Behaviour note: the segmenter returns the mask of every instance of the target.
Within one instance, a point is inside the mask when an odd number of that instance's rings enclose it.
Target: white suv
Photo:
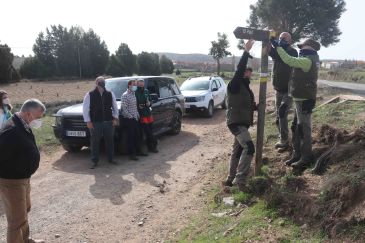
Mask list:
[[[186,112],[197,111],[204,112],[205,116],[209,117],[213,117],[214,107],[220,106],[224,109],[226,109],[226,85],[224,81],[221,77],[217,76],[207,76],[203,77],[198,77],[190,78],[184,81],[180,88],[182,93],[185,98],[185,104]]]

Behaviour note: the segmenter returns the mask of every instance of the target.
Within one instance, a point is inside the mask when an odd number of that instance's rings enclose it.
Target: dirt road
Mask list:
[[[160,153],[143,158],[136,162],[128,160],[128,157],[118,156],[119,165],[109,165],[104,157],[99,168],[90,170],[89,149],[84,149],[81,153],[71,154],[60,149],[51,156],[43,155],[40,168],[32,178],[32,209],[30,215],[31,234],[35,238],[42,238],[49,242],[156,242],[165,238],[175,229],[183,225],[187,219],[201,204],[203,200],[199,196],[204,176],[214,165],[214,157],[225,155],[230,148],[231,137],[225,125],[225,110],[217,109],[213,119],[208,119],[191,116],[185,117],[182,133],[176,136],[161,136],[159,145]],[[5,241],[6,221],[3,210],[0,210],[0,242]]]
[[[200,197],[205,185],[211,183],[216,184],[220,183],[220,176],[212,175],[211,171],[220,163],[228,161],[232,138],[225,124],[225,111],[217,108],[213,118],[209,119],[189,115],[184,117],[182,132],[176,136],[163,135],[159,139],[159,147],[160,153],[143,158],[136,162],[122,156],[116,157],[120,165],[111,165],[107,163],[105,157],[101,160],[100,167],[94,170],[90,170],[89,150],[85,149],[75,154],[68,153],[60,148],[50,156],[43,154],[40,168],[31,179],[32,189],[31,193],[32,203],[32,209],[29,215],[32,237],[44,239],[49,242],[160,242],[173,234],[179,229],[183,228],[190,217],[204,205],[204,197]],[[0,209],[0,242],[4,242],[6,233],[6,221],[2,207]],[[253,88],[258,98],[257,84]]]

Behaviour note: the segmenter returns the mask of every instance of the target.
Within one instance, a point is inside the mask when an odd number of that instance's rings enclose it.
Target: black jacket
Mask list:
[[[39,167],[40,155],[38,148],[37,148],[34,136],[31,130],[27,130],[18,116],[15,114],[11,119],[8,124],[0,133],[0,178],[7,179],[23,179],[30,178],[35,172]]]
[[[95,122],[110,121],[113,119],[112,112],[112,106],[113,102],[112,98],[112,94],[111,92],[106,90],[101,94],[100,93],[96,87],[94,91],[89,92],[90,98],[90,117],[92,122]]]
[[[255,107],[254,99],[254,95],[249,85],[250,83],[250,79],[243,77],[247,67],[247,61],[250,56],[248,52],[244,52],[243,56],[241,58],[234,76],[227,86],[227,93],[228,105],[226,117],[228,126],[237,125],[242,125],[248,127],[253,124],[253,115]]]
[[[273,68],[273,85],[275,90],[281,92],[288,92],[289,83],[292,78],[293,68],[284,63],[281,59],[276,50],[272,48],[269,54],[271,58],[272,58],[274,63]],[[298,52],[293,48],[289,46],[289,47],[284,50],[290,55],[294,57],[298,57]]]

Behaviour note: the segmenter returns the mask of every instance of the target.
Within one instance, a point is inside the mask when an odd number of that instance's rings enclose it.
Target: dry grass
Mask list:
[[[27,99],[32,98],[36,98],[47,104],[52,104],[62,102],[67,102],[78,101],[82,100],[85,94],[93,88],[95,84],[93,80],[81,81],[74,80],[72,81],[53,81],[33,82],[25,80],[17,83],[7,84],[1,84],[0,89],[6,90],[10,97],[12,104],[21,104]]]

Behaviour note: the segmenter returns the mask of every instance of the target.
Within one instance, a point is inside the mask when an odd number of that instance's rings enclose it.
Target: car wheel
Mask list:
[[[175,135],[179,134],[181,130],[181,126],[182,122],[181,121],[181,117],[182,117],[180,112],[179,111],[175,111],[174,114],[172,122],[171,130],[170,130],[169,134]]]
[[[227,97],[225,97],[223,102],[221,106],[223,110],[224,109],[227,109],[227,105],[228,107],[227,102]]]
[[[208,107],[205,112],[205,116],[210,118],[211,117],[213,116],[214,110],[214,106],[213,101],[210,101]]]
[[[77,152],[79,152],[81,150],[82,146],[80,145],[76,145],[62,144],[62,147],[67,151],[72,153]]]

